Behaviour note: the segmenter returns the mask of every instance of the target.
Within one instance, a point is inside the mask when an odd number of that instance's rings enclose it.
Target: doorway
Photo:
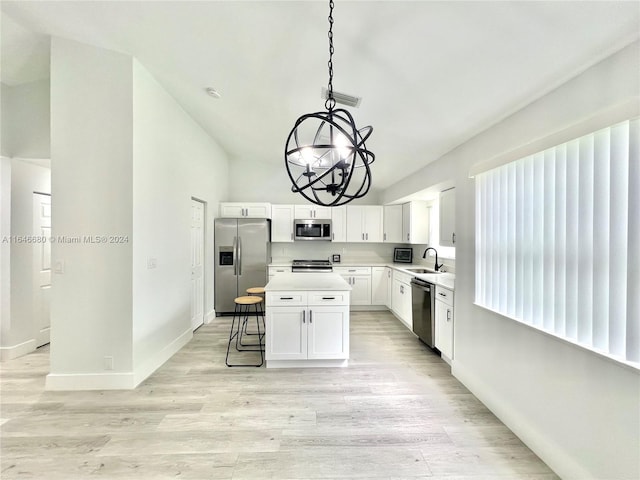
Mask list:
[[[33,292],[33,315],[36,334],[36,346],[40,347],[50,342],[50,311],[51,289],[51,195],[33,192],[33,238],[40,240],[33,243],[32,250],[33,260],[32,264]]]
[[[194,331],[204,323],[204,294],[205,290],[204,273],[204,253],[205,231],[205,203],[193,198],[191,200],[191,324]]]

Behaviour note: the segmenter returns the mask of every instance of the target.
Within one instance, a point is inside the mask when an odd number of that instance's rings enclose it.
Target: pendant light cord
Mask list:
[[[334,51],[333,40],[333,25],[334,21],[333,17],[334,1],[330,0],[329,3],[330,10],[328,18],[329,24],[328,38],[329,40],[329,58],[328,62],[329,78],[328,86],[327,93],[328,91],[327,99],[325,103],[325,106],[330,113],[335,106],[336,102],[333,96],[333,66],[332,59]]]

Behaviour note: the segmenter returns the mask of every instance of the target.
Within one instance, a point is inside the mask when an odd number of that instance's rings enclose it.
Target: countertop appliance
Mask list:
[[[413,249],[410,247],[395,247],[394,250],[394,263],[412,263],[413,259]]]
[[[412,279],[411,283],[412,289],[412,304],[413,326],[413,331],[420,339],[424,343],[429,347],[434,348],[435,336],[435,285],[422,280],[416,277]]]
[[[294,222],[295,240],[316,240],[331,241],[332,233],[331,219],[295,219]]]
[[[263,219],[251,219],[217,218],[214,222],[215,264],[215,314],[233,313],[235,308],[234,299],[239,296],[246,295],[246,289],[252,287],[261,287],[266,285],[268,281],[268,271],[267,267],[270,257],[270,229],[269,220]]]
[[[292,265],[292,272],[315,272],[319,273],[324,272],[332,272],[333,270],[331,262],[328,260],[293,260]]]

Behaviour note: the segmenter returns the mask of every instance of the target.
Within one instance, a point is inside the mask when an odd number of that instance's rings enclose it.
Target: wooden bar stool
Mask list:
[[[246,289],[246,293],[250,296],[257,295],[264,295],[265,291],[265,287],[251,287]],[[264,313],[263,303],[256,304],[260,311],[259,315],[263,318],[262,319],[264,330],[266,332],[265,318]],[[245,321],[243,328],[243,334],[248,335],[256,335],[256,333],[251,333],[247,332],[247,322]],[[240,342],[242,346],[242,338]]]
[[[263,346],[264,332],[260,330],[260,322],[259,317],[262,309],[258,310],[258,305],[261,305],[263,301],[262,297],[256,296],[242,296],[235,298],[235,308],[229,338],[225,362],[228,367],[259,367],[263,365],[264,361],[264,350]],[[261,362],[258,364],[233,364],[229,363],[229,359],[230,347],[235,338],[235,347],[236,351],[241,352],[249,351],[260,352]],[[242,344],[242,336],[243,330],[246,326],[252,304],[255,309],[257,333],[258,339],[258,344]]]

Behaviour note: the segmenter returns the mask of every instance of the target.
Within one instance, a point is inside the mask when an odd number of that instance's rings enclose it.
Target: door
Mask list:
[[[383,241],[389,243],[404,243],[402,238],[403,228],[402,223],[403,221],[402,204],[396,205],[385,205],[383,211],[383,224],[384,226]]]
[[[347,231],[346,210],[345,206],[331,208],[332,232],[332,241],[337,242],[347,242]]]
[[[262,219],[238,219],[238,238],[237,242],[238,262],[238,287],[237,296],[246,295],[246,289],[254,287],[264,287],[267,283],[268,274],[267,268],[269,253],[269,221]]]
[[[364,242],[364,232],[363,228],[364,224],[364,212],[362,206],[353,206],[349,205],[346,207],[347,229],[346,242]]]
[[[192,329],[195,330],[204,323],[204,262],[205,208],[204,203],[192,198],[191,211],[191,315],[191,321]]]
[[[388,289],[390,277],[390,269],[387,267],[372,267],[371,305],[388,305],[389,303],[388,295],[389,289]]]
[[[33,231],[34,237],[44,240],[33,244],[33,303],[34,323],[36,330],[36,341],[38,347],[50,343],[50,304],[51,282],[51,196],[46,194],[33,193]]]
[[[294,238],[293,232],[294,228],[293,224],[294,220],[294,205],[272,205],[271,240],[271,242],[293,242]]]
[[[351,305],[371,305],[371,275],[357,275],[351,277],[352,292],[351,293]]]
[[[312,359],[343,359],[348,358],[349,346],[349,324],[348,320],[349,310],[348,306],[311,306],[309,309],[309,319],[307,327],[308,331],[307,339],[308,343],[307,352],[307,358]]]
[[[439,242],[441,246],[455,246],[455,189],[453,188],[440,193],[439,204],[439,228],[440,226]]]
[[[370,242],[381,243],[383,240],[383,206],[364,206],[364,223],[365,241]]]
[[[215,263],[215,309],[217,313],[233,312],[235,307],[234,300],[237,296],[238,287],[237,282],[237,270],[238,264],[237,259],[238,219],[225,219],[219,218],[214,221]]]
[[[275,307],[271,306],[267,309],[266,320],[266,360],[282,360],[307,359],[307,328],[306,309],[304,306],[286,307]]]

